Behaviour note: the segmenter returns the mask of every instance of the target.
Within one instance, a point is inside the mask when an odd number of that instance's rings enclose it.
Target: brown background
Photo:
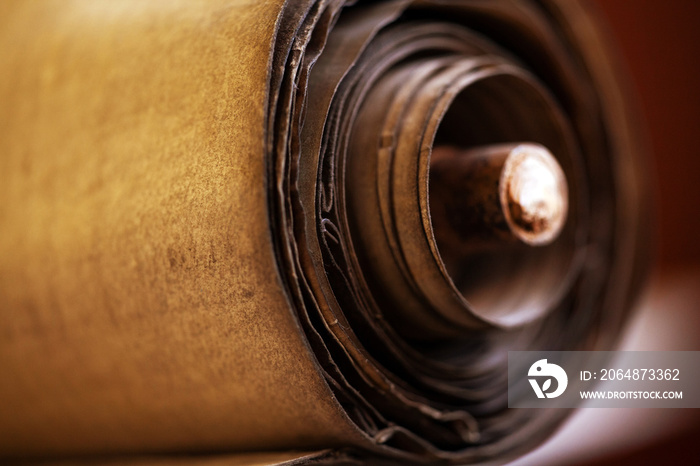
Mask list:
[[[700,154],[698,150],[700,139],[700,26],[700,2],[693,0],[591,0],[606,19],[623,60],[627,67],[641,107],[652,149],[654,178],[657,186],[658,264],[664,268],[700,264]]]

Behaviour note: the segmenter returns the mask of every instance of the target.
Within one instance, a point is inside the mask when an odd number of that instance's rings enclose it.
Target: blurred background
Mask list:
[[[647,291],[640,301],[637,312],[623,339],[620,349],[645,351],[668,350],[700,351],[700,155],[698,148],[700,127],[700,0],[586,0],[590,7],[597,11],[628,75],[632,93],[636,95],[651,153],[651,168],[657,202],[656,209],[656,242],[653,253],[655,260]],[[700,464],[700,409],[587,409],[579,410],[549,442],[511,465],[623,465]]]

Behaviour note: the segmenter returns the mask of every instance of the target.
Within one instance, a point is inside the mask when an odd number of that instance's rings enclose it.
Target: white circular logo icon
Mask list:
[[[555,398],[561,395],[566,389],[568,382],[568,378],[566,372],[558,365],[551,363],[547,363],[547,359],[541,359],[532,364],[528,372],[528,377],[537,377],[528,379],[538,398]],[[552,378],[556,379],[557,383],[556,390],[548,392],[551,387]],[[538,379],[544,380],[541,386]]]

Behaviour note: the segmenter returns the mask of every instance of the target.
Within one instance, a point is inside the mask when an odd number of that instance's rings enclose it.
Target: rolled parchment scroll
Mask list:
[[[578,1],[345,1],[49,1],[0,4],[0,456],[7,458],[168,453],[335,449],[336,458],[413,463],[503,461],[535,447],[554,431],[570,410],[508,410],[506,394],[507,350],[610,350],[633,303],[646,267],[648,207],[643,151],[630,119],[616,69],[590,13]]]

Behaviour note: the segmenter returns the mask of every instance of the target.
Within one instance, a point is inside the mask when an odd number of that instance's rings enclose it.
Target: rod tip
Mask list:
[[[527,244],[534,246],[548,245],[556,239],[566,223],[568,208],[568,185],[563,171],[554,157],[545,147],[536,144],[524,143],[513,148],[507,158],[500,182],[500,198],[506,221],[514,235]]]

